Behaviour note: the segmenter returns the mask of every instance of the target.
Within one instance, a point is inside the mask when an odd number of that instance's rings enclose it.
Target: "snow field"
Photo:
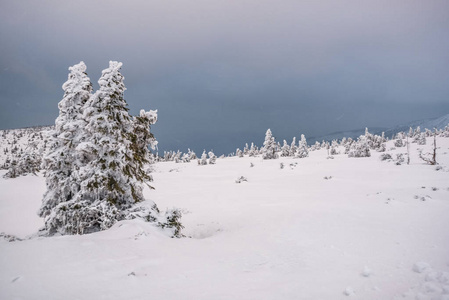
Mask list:
[[[426,165],[417,156],[417,146],[430,151],[432,144],[430,137],[425,146],[411,145],[411,164],[396,166],[394,162],[380,161],[380,153],[372,152],[371,158],[348,158],[344,153],[327,160],[327,150],[312,151],[305,159],[284,158],[269,160],[253,157],[218,159],[216,165],[198,166],[196,162],[178,164],[171,162],[157,163],[153,174],[155,191],[145,190],[146,198],[155,201],[161,210],[175,206],[184,209],[183,221],[186,238],[170,239],[159,229],[148,223],[137,221],[118,222],[111,230],[88,235],[36,238],[14,242],[0,241],[0,299],[293,299],[449,299],[449,138],[439,138],[437,159],[443,170],[436,171],[434,166]],[[0,179],[0,232],[24,237],[35,232],[44,223],[35,215],[45,189],[44,179],[40,176],[28,176],[15,179]],[[394,154],[407,152],[405,147],[387,152]],[[235,183],[240,176],[247,177],[247,182]]]

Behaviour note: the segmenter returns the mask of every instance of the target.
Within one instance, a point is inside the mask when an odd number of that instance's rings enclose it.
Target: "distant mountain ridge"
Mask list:
[[[422,130],[426,128],[430,130],[432,130],[435,128],[439,130],[444,128],[445,127],[449,124],[449,114],[447,114],[440,117],[420,120],[414,121],[391,128],[385,131],[385,135],[386,137],[390,137],[397,133],[403,131],[407,133],[410,127],[414,129],[419,126],[421,130]]]
[[[449,113],[440,117],[413,121],[390,128],[374,127],[368,128],[369,132],[374,134],[381,135],[383,131],[386,137],[390,138],[401,131],[407,132],[411,126],[414,129],[419,126],[422,130],[426,128],[433,130],[434,128],[438,129],[442,129],[449,124]],[[317,141],[321,142],[323,140],[325,141],[340,140],[344,137],[349,138],[356,138],[365,133],[365,128],[359,129],[344,131],[334,132],[326,135],[315,137],[308,138],[309,143]]]

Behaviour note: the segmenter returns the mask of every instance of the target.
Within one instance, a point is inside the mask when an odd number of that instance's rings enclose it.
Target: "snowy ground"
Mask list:
[[[436,171],[435,166],[425,165],[417,156],[417,147],[431,148],[431,138],[426,146],[412,145],[411,164],[397,166],[392,162],[380,161],[379,153],[373,152],[371,158],[348,158],[344,153],[328,160],[326,150],[311,152],[310,157],[302,159],[284,158],[268,161],[259,158],[234,158],[218,159],[216,165],[199,166],[194,162],[185,164],[159,163],[155,165],[154,180],[155,191],[146,191],[147,198],[156,202],[161,209],[179,207],[185,210],[183,221],[187,238],[172,239],[150,224],[137,221],[120,222],[108,231],[82,236],[36,238],[12,242],[0,239],[0,299],[449,299],[449,138],[440,138],[437,158],[443,170]],[[16,179],[0,179],[0,231],[22,237],[35,233],[44,222],[35,215],[45,188],[43,176],[27,176]],[[249,181],[240,183],[234,181],[244,175]],[[388,153],[406,152],[405,147]]]

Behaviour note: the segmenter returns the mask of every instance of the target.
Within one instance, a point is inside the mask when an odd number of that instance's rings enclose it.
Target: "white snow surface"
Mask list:
[[[259,157],[237,157],[218,159],[215,165],[198,166],[197,162],[183,163],[165,162],[154,165],[154,191],[145,190],[146,198],[156,202],[161,209],[176,207],[184,209],[183,221],[186,238],[172,239],[151,224],[136,220],[120,222],[107,231],[80,236],[35,237],[13,242],[0,239],[0,299],[349,299],[449,299],[449,138],[438,138],[437,160],[441,169],[426,164],[418,158],[418,146],[429,153],[433,143],[430,137],[425,146],[411,145],[411,165],[399,165],[378,159],[381,153],[373,152],[369,158],[350,158],[342,154],[327,160],[327,150],[311,151],[308,158],[297,159],[286,157],[266,161]],[[40,175],[0,180],[0,231],[23,238],[36,232],[44,223],[36,214],[45,189],[45,179]],[[387,151],[393,155],[406,152],[405,147]],[[240,176],[246,177],[247,181],[235,183]],[[387,149],[392,148],[392,142],[387,142]]]

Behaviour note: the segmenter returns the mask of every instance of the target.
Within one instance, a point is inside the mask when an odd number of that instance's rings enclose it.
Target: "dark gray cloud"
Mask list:
[[[66,80],[68,67],[82,60],[86,62],[91,80],[95,83],[110,59],[122,61],[127,91],[125,95],[133,114],[141,108],[159,110],[159,121],[153,128],[162,149],[193,148],[197,151],[213,148],[218,152],[229,152],[246,142],[261,144],[266,129],[270,127],[278,139],[297,137],[302,133],[311,136],[366,126],[386,127],[416,119],[435,117],[449,112],[449,1],[255,1],[179,1],[21,1],[5,0],[0,2],[0,129],[53,123],[58,113],[57,104],[62,96],[61,84]]]

